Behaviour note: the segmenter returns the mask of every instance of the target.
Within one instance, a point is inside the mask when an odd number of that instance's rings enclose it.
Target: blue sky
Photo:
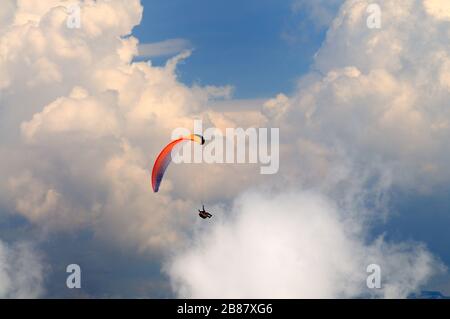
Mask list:
[[[432,194],[416,195],[418,194],[398,194],[393,197],[393,210],[386,224],[382,224],[378,232],[386,232],[389,239],[398,241],[409,240],[419,241],[427,244],[433,252],[443,260],[446,265],[450,265],[450,251],[447,246],[450,241],[450,234],[448,230],[450,224],[449,207],[450,209],[449,191],[446,187],[442,189],[438,189]]]
[[[249,0],[245,1],[231,0],[227,2],[203,0],[188,1],[178,0],[169,1],[155,0],[143,0],[144,14],[142,23],[132,33],[144,43],[162,41],[174,38],[184,38],[191,42],[195,50],[193,55],[179,67],[180,80],[189,84],[193,83],[221,85],[231,84],[235,87],[235,98],[269,98],[280,92],[289,93],[294,88],[297,78],[309,69],[314,54],[320,46],[325,35],[323,30],[319,31],[312,25],[306,25],[301,31],[302,38],[289,42],[284,35],[297,33],[301,22],[305,17],[301,14],[293,14],[290,1],[264,0]],[[153,64],[162,64],[166,57],[153,59]]]

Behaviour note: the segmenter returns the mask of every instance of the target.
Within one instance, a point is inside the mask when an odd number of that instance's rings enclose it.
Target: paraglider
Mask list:
[[[202,135],[197,134],[193,134],[185,137],[181,137],[178,139],[173,141],[166,146],[161,152],[158,156],[154,164],[152,172],[152,188],[155,193],[159,191],[159,188],[166,170],[172,160],[171,154],[174,147],[183,142],[190,141],[199,143],[200,145],[204,145],[205,141]]]
[[[188,136],[177,139],[168,144],[161,152],[158,156],[154,164],[152,171],[152,187],[154,192],[157,193],[158,192],[165,173],[169,165],[172,160],[172,151],[177,145],[181,143],[190,141],[198,143],[203,146],[205,143],[203,136],[197,134],[193,134]],[[199,215],[202,219],[211,218],[213,215],[206,211],[203,204],[202,210],[197,210],[199,211]]]

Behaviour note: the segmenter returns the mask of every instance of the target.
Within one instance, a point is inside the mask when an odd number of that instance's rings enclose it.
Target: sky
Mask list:
[[[144,11],[142,23],[134,29],[133,34],[143,42],[160,42],[169,39],[184,39],[188,41],[187,48],[193,48],[195,52],[190,59],[180,66],[178,70],[182,82],[190,84],[194,83],[222,85],[232,84],[235,89],[235,98],[269,98],[280,92],[290,92],[294,89],[297,78],[309,69],[314,54],[322,42],[325,31],[310,25],[301,28],[300,24],[305,14],[292,12],[292,4],[288,1],[283,2],[272,0],[254,1],[231,1],[223,2],[202,0],[190,2],[176,0],[169,3],[165,1],[143,1],[144,7],[147,3],[153,9]],[[167,57],[157,57],[154,64],[163,63]],[[296,35],[300,27],[302,31],[301,37]],[[288,40],[288,36],[292,36],[292,40]]]
[[[0,15],[0,264],[0,298],[212,298],[404,298],[419,291],[438,290],[450,296],[449,264],[450,182],[449,158],[450,116],[447,105],[450,93],[450,16],[446,0],[287,0],[205,1],[97,0],[6,0]],[[191,129],[198,118],[209,128],[279,128],[279,172],[261,176],[258,164],[171,164],[158,194],[152,192],[150,180],[152,163],[176,127]],[[69,289],[66,285],[68,264],[78,264],[82,269],[81,289]],[[367,288],[367,265],[381,266],[381,289]],[[204,222],[195,214],[202,201],[215,216]],[[73,27],[73,10],[77,3],[80,25]],[[376,11],[380,27],[369,27]]]

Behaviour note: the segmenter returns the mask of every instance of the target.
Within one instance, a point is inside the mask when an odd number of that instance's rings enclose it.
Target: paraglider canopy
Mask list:
[[[196,134],[191,134],[191,135],[177,139],[168,144],[160,153],[157,158],[154,164],[152,171],[152,188],[155,193],[159,191],[159,188],[164,176],[164,174],[169,165],[172,160],[171,154],[174,147],[181,143],[189,141],[195,142],[201,145],[205,145],[205,140],[202,135]]]

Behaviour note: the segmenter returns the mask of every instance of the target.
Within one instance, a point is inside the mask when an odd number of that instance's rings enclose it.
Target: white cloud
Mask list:
[[[25,243],[16,244],[11,246],[0,241],[0,298],[37,298],[42,296],[44,292],[43,284],[44,282],[44,272],[45,268],[42,262],[40,255],[34,251],[33,247],[29,244]]]
[[[0,34],[5,26],[10,24],[13,18],[16,4],[14,0],[4,0],[2,4],[2,10],[0,13]]]
[[[192,45],[189,40],[178,38],[174,39],[170,39],[159,42],[151,43],[143,43],[139,45],[138,49],[138,53],[139,57],[149,58],[154,57],[169,56],[178,54],[183,51],[188,50],[192,50]]]
[[[169,173],[160,194],[153,194],[150,185],[150,166],[159,151],[169,140],[172,129],[179,126],[192,127],[194,118],[199,117],[210,100],[231,98],[231,87],[198,86],[188,87],[177,81],[176,65],[191,54],[186,50],[172,58],[161,68],[145,63],[130,63],[138,51],[138,40],[128,35],[141,18],[142,8],[139,0],[129,1],[122,0],[89,2],[81,2],[81,29],[70,29],[66,27],[67,12],[58,2],[36,3],[30,0],[18,2],[14,21],[9,20],[10,26],[0,37],[0,68],[5,71],[0,76],[0,86],[2,96],[1,139],[2,157],[0,161],[1,208],[20,214],[41,229],[59,231],[90,227],[99,237],[144,251],[157,250],[179,244],[184,234],[178,230],[195,217],[186,213],[196,208],[199,194],[184,174]],[[179,194],[171,193],[174,184],[187,190]]]
[[[331,172],[345,163],[351,176],[343,177],[349,180],[355,180],[355,171],[362,175],[383,176],[391,180],[392,185],[407,190],[431,192],[434,187],[447,183],[450,179],[448,143],[450,131],[447,103],[450,94],[447,74],[450,56],[446,40],[450,31],[449,24],[435,19],[434,13],[425,9],[422,1],[410,0],[398,2],[379,1],[383,23],[382,29],[367,29],[367,7],[372,1],[347,0],[328,31],[325,42],[317,53],[311,73],[303,77],[296,92],[280,103],[279,98],[267,103],[264,109],[269,125],[283,127],[284,135],[290,137],[286,141],[285,150],[287,154],[284,162],[291,174],[299,168],[298,173],[303,181],[310,180],[316,184],[329,179]],[[303,159],[299,165],[289,163],[287,157],[296,156]]]
[[[22,123],[22,130],[24,137],[30,141],[36,138],[36,134],[62,134],[66,132],[85,132],[93,136],[99,137],[110,134],[117,135],[119,125],[115,111],[111,106],[111,98],[109,100],[107,95],[104,99],[106,101],[99,101],[95,98],[87,96],[87,92],[80,88],[74,88],[71,94],[68,98],[61,98],[45,107],[42,112],[34,115],[31,121]]]
[[[446,1],[436,0],[425,0],[424,3],[425,8],[427,12],[428,13],[436,18],[440,20],[450,20],[450,3]]]
[[[381,237],[372,242],[366,242],[366,233],[362,231],[358,220],[350,219],[331,202],[320,195],[306,192],[290,192],[274,197],[259,193],[246,194],[238,200],[231,213],[223,211],[216,214],[215,221],[197,232],[186,250],[176,255],[168,264],[166,270],[171,278],[174,289],[180,298],[340,298],[363,297],[404,298],[418,288],[440,269],[439,264],[425,248],[415,243],[401,244],[386,243]],[[382,289],[367,289],[367,265],[378,264],[381,268]]]

